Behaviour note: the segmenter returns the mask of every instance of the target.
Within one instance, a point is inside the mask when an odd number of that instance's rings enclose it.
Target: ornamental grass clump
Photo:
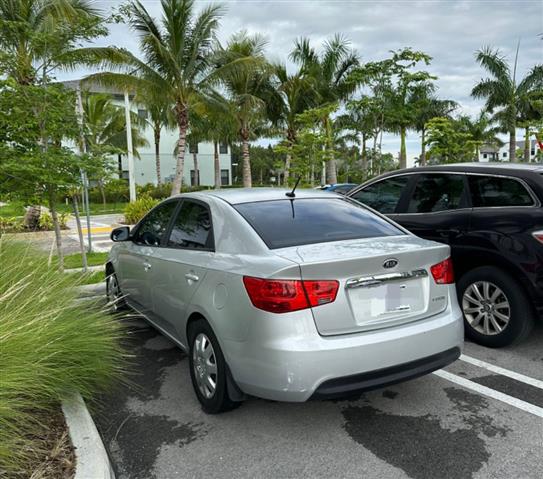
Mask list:
[[[119,321],[96,304],[77,300],[74,275],[64,275],[47,266],[47,259],[36,253],[29,245],[0,239],[0,476],[5,472],[17,474],[34,454],[32,437],[38,436],[43,425],[38,418],[51,411],[58,411],[60,401],[76,391],[90,401],[97,392],[113,385],[122,376],[124,355],[120,343],[123,332]]]

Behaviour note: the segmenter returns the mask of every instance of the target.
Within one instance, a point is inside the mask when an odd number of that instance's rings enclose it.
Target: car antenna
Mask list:
[[[285,193],[286,196],[290,198],[294,198],[295,196],[295,191],[301,179],[301,175],[300,177],[299,175],[294,186],[292,190],[292,191]]]

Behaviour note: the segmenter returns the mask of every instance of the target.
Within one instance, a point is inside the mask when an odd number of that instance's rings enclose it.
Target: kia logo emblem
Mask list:
[[[387,259],[383,264],[383,267],[386,268],[392,268],[398,265],[398,260],[393,258],[389,258],[391,259]]]

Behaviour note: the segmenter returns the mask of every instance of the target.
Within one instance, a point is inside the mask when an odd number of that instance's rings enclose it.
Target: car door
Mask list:
[[[394,220],[400,204],[401,200],[408,191],[413,175],[395,175],[374,182],[357,190],[353,193],[349,193],[348,196],[370,207]]]
[[[146,315],[152,312],[152,298],[150,292],[151,279],[152,275],[153,259],[160,247],[164,236],[168,229],[172,216],[178,205],[179,200],[171,200],[160,204],[145,216],[135,228],[131,236],[131,241],[127,243],[126,247],[119,257],[119,262],[121,289],[127,297],[127,301],[138,310]]]
[[[178,333],[184,330],[188,305],[207,272],[207,268],[214,254],[214,242],[211,213],[207,204],[201,201],[192,199],[184,199],[177,213],[163,247],[153,259],[154,278],[151,289],[153,297],[154,312],[161,326],[164,330],[179,340],[182,336]]]
[[[401,205],[395,219],[400,224],[416,235],[423,238],[440,242],[450,245],[454,256],[463,245],[469,226],[471,208],[466,185],[466,175],[462,173],[435,172],[437,173],[422,173],[417,175],[407,196]]]

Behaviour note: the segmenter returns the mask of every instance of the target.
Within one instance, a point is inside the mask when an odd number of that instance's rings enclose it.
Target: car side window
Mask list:
[[[446,211],[459,209],[464,189],[464,175],[446,174],[421,174],[416,184],[408,205],[407,213],[422,213]]]
[[[366,187],[352,195],[354,199],[365,204],[370,207],[383,214],[390,214],[394,213],[400,198],[409,180],[409,176],[397,176],[388,178],[372,184]]]
[[[175,247],[193,249],[198,249],[213,250],[214,246],[210,211],[205,205],[191,201],[185,200],[182,205],[173,224],[171,232],[167,244],[168,247]]]
[[[471,194],[473,207],[519,206],[533,206],[534,200],[524,186],[518,181],[514,179],[508,178],[485,176],[469,175],[469,183]]]
[[[133,241],[137,244],[151,246],[159,246],[168,227],[172,215],[177,205],[177,201],[169,201],[153,209],[142,221],[139,225],[133,237]]]

